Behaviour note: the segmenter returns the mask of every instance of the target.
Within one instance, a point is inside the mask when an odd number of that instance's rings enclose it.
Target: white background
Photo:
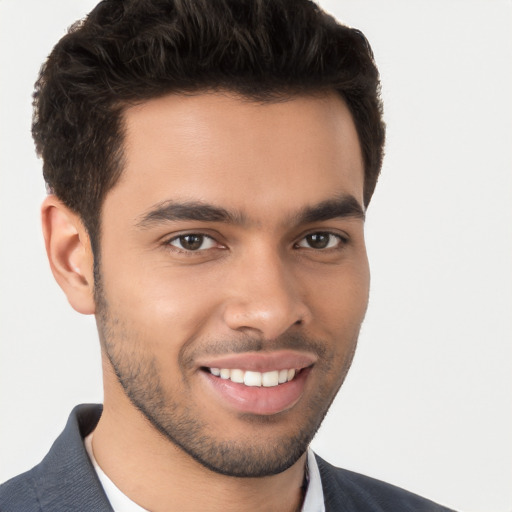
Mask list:
[[[512,151],[512,3],[508,0],[350,0],[324,0],[321,4],[343,21],[362,30],[371,41],[381,71],[388,135],[387,154],[381,179],[368,214],[367,235],[373,275],[371,301],[353,368],[313,447],[332,463],[389,481],[466,512],[512,511],[512,350],[511,346],[512,278]],[[44,456],[76,403],[102,401],[99,349],[93,318],[75,314],[54,281],[46,263],[39,223],[39,206],[45,191],[30,135],[31,93],[39,66],[68,25],[91,9],[96,0],[0,0],[0,482],[32,466]]]

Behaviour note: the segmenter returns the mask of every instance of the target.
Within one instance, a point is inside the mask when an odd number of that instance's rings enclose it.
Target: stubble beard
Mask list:
[[[206,468],[217,473],[229,476],[250,478],[269,476],[283,472],[297,462],[304,453],[318,430],[350,367],[357,342],[357,334],[333,384],[327,379],[318,378],[321,383],[303,408],[302,423],[291,432],[273,438],[269,436],[255,443],[254,438],[221,440],[212,437],[207,421],[165,390],[160,377],[156,358],[144,352],[141,340],[135,340],[140,350],[134,353],[122,348],[126,340],[133,336],[120,319],[111,314],[101,287],[101,281],[97,278],[95,291],[97,326],[102,347],[126,395],[135,408],[140,411],[155,429],[168,440]],[[332,359],[325,349],[325,344],[303,338],[290,340],[289,336],[284,346],[299,345],[310,351],[313,347],[319,357],[315,370],[319,373],[328,374],[332,366]],[[244,414],[240,417],[251,426],[260,426],[263,433],[267,428],[272,434],[272,424],[278,424],[287,411],[270,416]],[[280,340],[274,340],[271,345],[278,346]]]

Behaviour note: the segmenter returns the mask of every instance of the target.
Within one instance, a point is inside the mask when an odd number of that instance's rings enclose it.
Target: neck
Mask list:
[[[257,478],[240,478],[218,474],[204,467],[159,433],[122,393],[116,393],[115,400],[105,400],[103,414],[94,432],[93,443],[94,456],[104,472],[125,495],[144,508],[153,512],[189,511],[206,510],[214,512],[277,510],[290,512],[300,510],[303,497],[302,487],[304,479],[306,453],[295,464],[283,472],[276,475]]]

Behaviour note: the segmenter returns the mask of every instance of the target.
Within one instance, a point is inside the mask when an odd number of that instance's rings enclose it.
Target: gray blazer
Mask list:
[[[0,486],[0,512],[113,512],[85,449],[83,440],[95,427],[101,415],[102,406],[88,404],[74,407],[63,433],[59,436],[42,462],[29,471],[10,480]],[[317,456],[322,482],[326,512],[450,512],[448,509],[401,489],[368,477],[332,466]]]

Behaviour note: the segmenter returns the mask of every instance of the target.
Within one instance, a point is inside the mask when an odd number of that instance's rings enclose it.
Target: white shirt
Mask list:
[[[96,461],[92,448],[92,442],[93,432],[84,439],[85,447],[107,497],[114,511],[115,512],[149,512],[126,496],[110,479],[103,471]],[[323,492],[320,475],[316,459],[312,450],[308,448],[307,457],[308,479],[308,485],[303,505],[301,512],[325,512]]]

